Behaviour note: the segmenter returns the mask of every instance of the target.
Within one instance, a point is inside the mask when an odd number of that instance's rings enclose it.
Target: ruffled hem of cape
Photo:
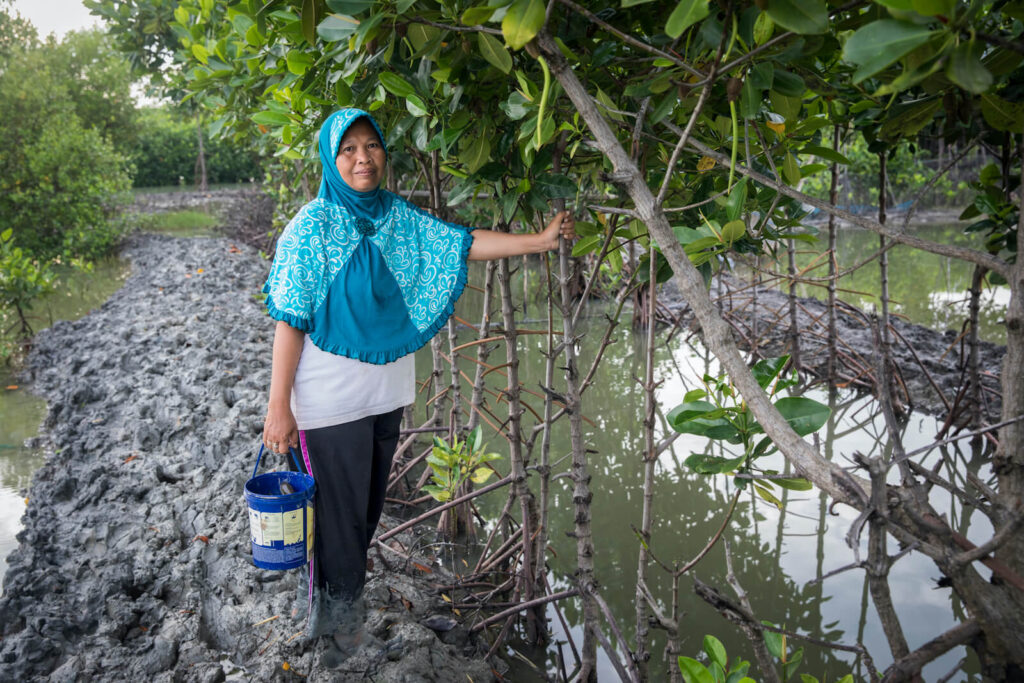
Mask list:
[[[310,333],[312,330],[312,321],[310,320],[301,318],[293,314],[282,311],[275,306],[269,294],[264,302],[269,316],[275,320],[284,322],[290,326],[305,333]]]
[[[407,343],[397,348],[378,351],[352,349],[338,343],[326,343],[314,333],[309,334],[311,341],[323,351],[377,365],[384,365],[416,351],[430,341],[447,322],[453,313],[456,301],[460,298],[468,278],[468,255],[474,239],[470,230],[466,230],[466,238],[463,243],[460,256],[461,265],[456,283],[453,287],[447,303],[442,312],[429,327]]]

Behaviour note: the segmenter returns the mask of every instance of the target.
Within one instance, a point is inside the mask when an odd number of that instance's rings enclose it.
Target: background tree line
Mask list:
[[[52,36],[41,40],[32,24],[7,8],[0,2],[0,271],[0,305],[5,321],[3,333],[32,331],[27,312],[34,300],[60,286],[51,265],[86,267],[89,262],[110,254],[133,223],[124,213],[131,201],[131,188],[198,184],[199,143],[195,115],[172,105],[139,108],[132,88],[141,88],[138,75],[102,29],[72,32],[59,41]],[[205,179],[214,184],[262,180],[259,156],[249,147],[217,139],[205,144]]]

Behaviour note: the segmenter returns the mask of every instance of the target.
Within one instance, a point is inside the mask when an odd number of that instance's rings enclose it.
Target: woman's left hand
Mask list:
[[[557,213],[548,224],[542,233],[545,242],[548,250],[557,250],[559,245],[558,238],[561,237],[567,240],[575,239],[576,235],[575,230],[575,218],[571,212],[563,210]]]

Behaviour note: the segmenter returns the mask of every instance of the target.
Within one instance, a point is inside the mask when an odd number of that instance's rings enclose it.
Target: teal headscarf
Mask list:
[[[264,288],[269,316],[308,334],[312,342],[324,351],[376,364],[389,363],[420,348],[446,323],[466,282],[468,255],[473,239],[468,229],[441,220],[385,189],[358,192],[342,181],[334,160],[343,134],[360,116],[368,119],[384,143],[382,131],[370,115],[359,109],[344,109],[329,116],[318,135],[323,175],[318,197],[303,207],[288,224],[278,241],[273,265]]]
[[[355,190],[348,185],[341,177],[335,162],[341,140],[349,127],[360,118],[364,118],[372,124],[387,155],[386,141],[379,125],[370,114],[360,109],[352,108],[345,108],[330,115],[321,128],[319,136],[319,154],[323,172],[318,197],[347,208],[353,215],[375,222],[385,215],[390,208],[392,195],[378,187],[373,190],[364,192]]]

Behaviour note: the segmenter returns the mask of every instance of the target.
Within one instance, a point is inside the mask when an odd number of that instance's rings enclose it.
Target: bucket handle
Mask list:
[[[256,463],[254,467],[252,477],[256,476],[265,448],[265,444],[261,443]],[[302,473],[303,470],[300,464],[295,450],[293,447],[289,447],[289,451],[298,472]]]

